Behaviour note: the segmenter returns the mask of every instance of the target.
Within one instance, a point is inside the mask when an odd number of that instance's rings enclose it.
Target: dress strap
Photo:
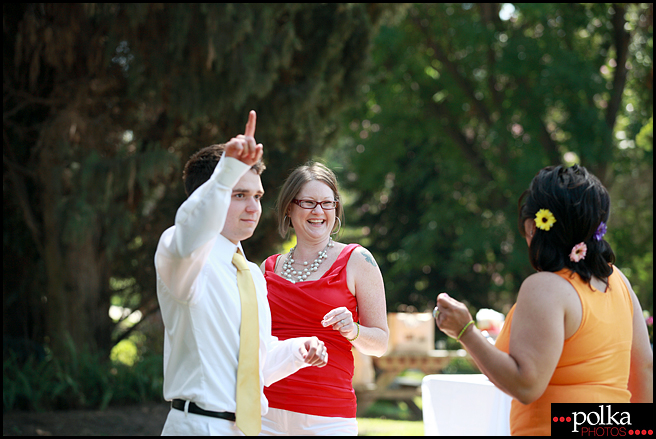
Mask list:
[[[350,257],[352,253],[356,248],[361,247],[361,245],[356,243],[352,243],[347,245],[341,252],[337,259],[333,265],[333,267],[346,266]]]
[[[282,255],[278,254],[275,254],[268,257],[265,261],[265,271],[269,272],[267,271],[275,272],[275,267],[277,263],[278,258]]]

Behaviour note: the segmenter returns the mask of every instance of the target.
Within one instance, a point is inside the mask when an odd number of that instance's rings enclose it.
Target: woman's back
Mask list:
[[[618,403],[629,402],[631,394],[627,389],[630,369],[631,348],[633,333],[633,309],[631,295],[618,269],[608,278],[608,287],[605,292],[596,290],[569,269],[563,269],[556,273],[568,281],[576,290],[582,304],[582,315],[580,327],[572,336],[565,340],[559,361],[547,388],[541,397],[530,404],[524,405],[514,399],[511,414],[511,431],[513,435],[532,435],[550,434],[550,404],[561,402],[576,403]],[[497,340],[496,347],[505,352],[509,352],[509,343],[514,307],[507,317],[504,327]]]

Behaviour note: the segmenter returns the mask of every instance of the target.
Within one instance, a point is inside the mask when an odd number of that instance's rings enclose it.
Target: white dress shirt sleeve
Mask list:
[[[264,385],[268,387],[272,384],[294,373],[302,368],[310,366],[309,364],[305,363],[301,353],[301,347],[307,338],[292,338],[287,340],[281,341],[275,336],[271,336],[268,346],[266,359],[263,367]]]
[[[233,187],[251,167],[236,159],[224,156],[220,160],[209,180],[197,188],[180,207],[176,214],[175,225],[164,232],[159,242],[155,257],[155,263],[158,275],[168,291],[178,300],[186,302],[193,299],[193,284],[205,263],[217,236],[223,229],[230,204]]]

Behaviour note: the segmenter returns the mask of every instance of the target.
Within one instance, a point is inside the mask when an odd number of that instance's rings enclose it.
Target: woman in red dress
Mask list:
[[[279,231],[283,239],[293,227],[298,242],[287,254],[271,256],[263,262],[262,267],[267,283],[268,296],[272,317],[272,334],[282,340],[307,335],[316,336],[324,342],[328,352],[328,365],[323,368],[305,368],[263,390],[269,402],[269,412],[262,420],[262,435],[357,435],[356,399],[352,384],[354,367],[351,346],[368,355],[382,356],[387,349],[388,333],[384,287],[381,273],[371,253],[357,244],[345,244],[333,241],[330,235],[336,235],[341,226],[343,212],[334,172],[319,163],[309,163],[294,170],[284,184],[278,198]]]

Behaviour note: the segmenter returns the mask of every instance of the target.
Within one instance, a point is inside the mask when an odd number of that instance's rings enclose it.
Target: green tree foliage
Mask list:
[[[371,41],[382,19],[398,6],[365,4],[53,4],[3,4],[3,323],[3,335],[47,343],[56,351],[64,353],[65,334],[70,334],[75,345],[106,353],[127,332],[119,335],[107,312],[112,297],[146,314],[156,308],[153,256],[160,233],[172,225],[176,209],[185,198],[180,180],[182,166],[193,151],[243,132],[248,110],[258,111],[257,139],[266,145],[264,187],[272,195],[291,169],[322,149],[336,129],[335,115],[357,97],[366,77]],[[270,254],[277,243],[271,209],[275,196],[268,196],[259,233],[245,245],[251,259],[258,260]]]
[[[619,266],[629,274],[644,306],[651,307],[653,288],[653,238],[652,61],[653,57],[652,4],[537,4],[506,5],[500,17],[501,4],[414,4],[398,25],[381,28],[374,53],[375,68],[371,84],[366,87],[366,105],[348,114],[347,123],[352,134],[343,140],[338,154],[343,182],[355,195],[350,220],[376,257],[384,274],[390,311],[404,303],[419,308],[430,306],[439,292],[445,290],[477,307],[501,308],[513,302],[520,283],[532,271],[526,256],[526,245],[517,227],[517,201],[537,171],[546,165],[579,162],[606,183],[613,195],[613,211],[607,236],[617,252]]]

